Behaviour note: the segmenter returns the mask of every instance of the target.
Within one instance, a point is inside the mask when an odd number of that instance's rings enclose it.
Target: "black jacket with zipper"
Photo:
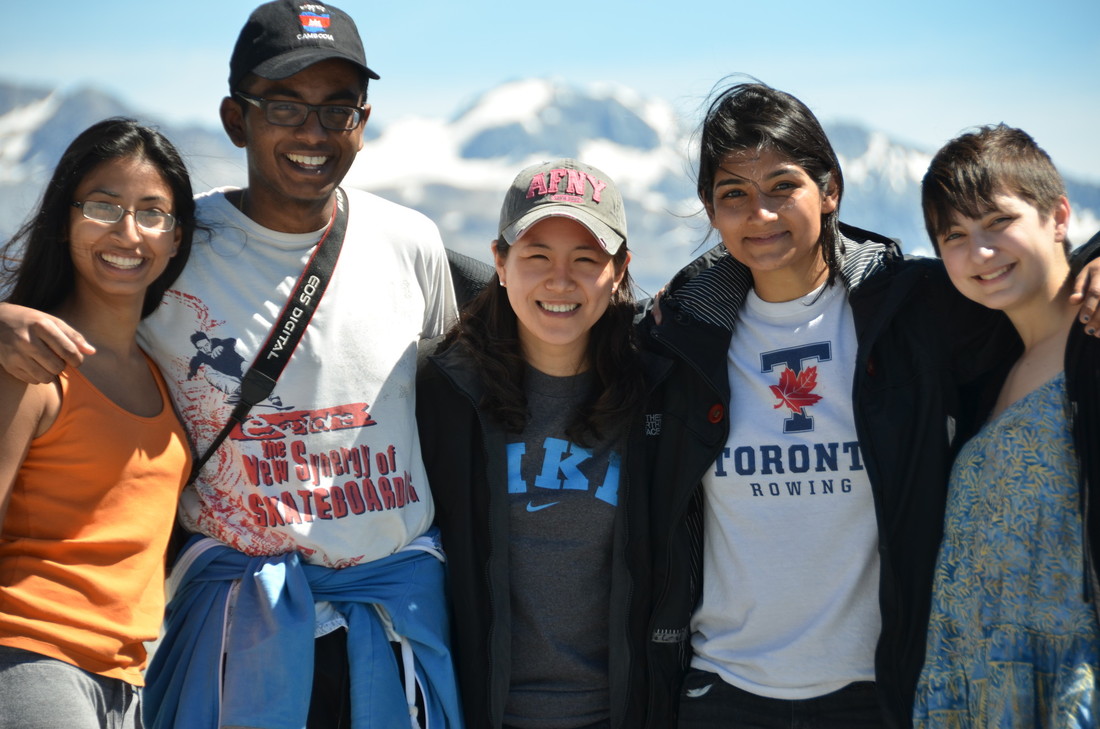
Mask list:
[[[484,391],[474,364],[458,345],[430,357],[422,364],[417,386],[417,415],[423,455],[447,558],[448,591],[452,608],[452,645],[468,729],[498,729],[502,724],[510,685],[511,631],[508,550],[509,529],[506,436],[498,422],[477,407]],[[648,689],[646,665],[647,621],[651,604],[648,493],[657,436],[650,421],[638,416],[632,420],[625,450],[613,535],[609,651],[610,722],[613,729],[638,729],[644,726]],[[640,359],[651,394],[672,363],[645,353]]]
[[[852,396],[858,440],[872,488],[879,534],[881,632],[875,655],[876,685],[889,726],[910,727],[913,692],[923,661],[933,573],[942,531],[947,480],[955,453],[975,423],[976,386],[1016,357],[1020,343],[1006,317],[970,302],[954,289],[938,259],[905,259],[891,239],[842,225],[845,239],[837,284],[847,287],[858,341]],[[663,441],[657,459],[651,508],[655,604],[650,633],[650,714],[655,726],[674,726],[680,683],[691,659],[690,618],[702,591],[701,478],[727,443],[730,398],[726,354],[738,314],[752,282],[748,270],[729,256],[720,256],[714,265],[678,284],[662,302],[662,324],[643,323],[645,346],[677,362],[664,388]]]
[[[1086,577],[1089,581],[1088,589],[1100,622],[1100,606],[1096,605],[1100,592],[1100,581],[1097,576],[1097,565],[1100,560],[1097,550],[1100,546],[1100,339],[1085,334],[1083,325],[1076,321],[1069,335],[1064,363],[1067,393],[1070,406],[1072,431],[1079,468],[1079,482],[1084,531],[1084,556],[1086,560]],[[1092,240],[1100,250],[1100,233]]]

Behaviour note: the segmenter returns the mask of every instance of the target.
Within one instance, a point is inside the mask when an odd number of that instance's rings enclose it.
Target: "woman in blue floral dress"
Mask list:
[[[1094,727],[1100,719],[1097,673],[1100,668],[1100,634],[1095,600],[1096,570],[1090,544],[1100,543],[1088,506],[1091,490],[1099,488],[1100,348],[1074,319],[1078,303],[1070,296],[1067,230],[1071,210],[1061,179],[1048,157],[1025,132],[1001,125],[965,134],[948,143],[935,157],[922,185],[926,225],[953,283],[966,297],[1007,314],[1022,340],[1023,352],[1009,369],[985,425],[960,451],[951,475],[944,536],[937,564],[925,662],[917,690],[913,724],[919,728]]]

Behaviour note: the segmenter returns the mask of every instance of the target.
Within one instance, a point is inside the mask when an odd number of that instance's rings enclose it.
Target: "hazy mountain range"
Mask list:
[[[654,292],[672,273],[703,249],[707,226],[695,196],[691,157],[692,120],[679,119],[670,104],[618,87],[575,88],[541,80],[523,80],[493,88],[448,118],[410,118],[379,124],[377,110],[368,127],[367,142],[345,182],[421,210],[438,223],[446,245],[489,261],[488,244],[495,234],[502,193],[522,166],[554,157],[573,156],[600,167],[617,181],[626,201],[633,274],[643,288]],[[0,82],[0,239],[8,239],[38,199],[41,188],[67,143],[80,131],[97,120],[114,115],[132,116],[157,125],[185,153],[197,191],[220,185],[243,185],[246,177],[243,153],[231,145],[220,128],[176,125],[158,118],[153,110],[132,109],[93,88],[64,93]],[[826,122],[825,126],[840,157],[846,186],[840,215],[843,221],[901,239],[906,252],[930,253],[919,209],[919,181],[927,166],[931,152],[892,139],[888,133],[849,122]],[[1074,212],[1070,239],[1081,244],[1100,228],[1100,186],[1066,180]]]

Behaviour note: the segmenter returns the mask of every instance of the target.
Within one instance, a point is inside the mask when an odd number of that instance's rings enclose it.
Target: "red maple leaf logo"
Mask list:
[[[817,367],[809,367],[797,374],[789,367],[781,374],[779,386],[769,386],[773,393],[780,401],[774,406],[775,410],[785,405],[794,413],[804,415],[803,408],[816,404],[822,397],[812,392],[816,385]]]

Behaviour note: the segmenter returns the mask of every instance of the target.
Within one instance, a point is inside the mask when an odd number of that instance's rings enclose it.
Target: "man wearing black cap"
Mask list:
[[[308,704],[310,726],[347,726],[350,719],[381,727],[419,710],[403,688],[416,668],[432,723],[459,721],[448,657],[438,546],[429,530],[434,512],[416,437],[412,398],[417,340],[441,334],[456,314],[444,248],[434,225],[418,213],[359,191],[347,189],[348,217],[343,247],[323,299],[274,390],[289,412],[257,408],[223,445],[181,499],[181,522],[234,561],[248,561],[234,594],[211,611],[195,609],[195,596],[209,597],[211,569],[174,569],[173,578],[183,580],[170,609],[165,640],[149,672],[146,717],[151,726],[195,726],[196,698],[221,665],[194,660],[190,631],[221,631],[223,605],[231,610],[218,722],[256,727],[297,726]],[[368,115],[367,84],[379,76],[368,67],[359,34],[350,16],[330,5],[279,0],[257,7],[240,33],[230,61],[229,96],[222,101],[221,118],[231,140],[247,152],[248,187],[219,190],[199,198],[200,214],[216,232],[208,247],[201,245],[175,288],[187,294],[169,298],[147,325],[146,338],[174,389],[197,451],[202,454],[233,408],[231,402],[201,378],[187,379],[181,354],[195,332],[236,338],[239,351],[250,363],[333,214],[339,185],[359,152]],[[286,600],[311,600],[303,621],[281,615]],[[305,631],[301,656],[285,648],[291,631]],[[274,582],[251,575],[276,566],[285,572]],[[403,674],[386,637],[402,645]],[[203,548],[193,540],[181,561]],[[175,688],[181,672],[191,684]],[[412,590],[400,595],[391,580]]]
[[[220,108],[224,129],[247,156],[248,187],[216,189],[197,198],[199,218],[211,235],[198,234],[185,271],[140,332],[141,343],[161,367],[197,453],[205,453],[241,398],[191,366],[197,337],[234,343],[235,355],[250,363],[279,349],[281,332],[305,328],[269,399],[261,399],[231,432],[181,496],[180,523],[193,535],[174,566],[165,635],[148,670],[143,712],[150,727],[407,727],[421,716],[433,728],[461,723],[447,642],[441,555],[432,525],[434,511],[416,434],[413,393],[418,340],[441,335],[457,314],[445,252],[435,225],[419,213],[363,192],[338,188],[363,144],[368,80],[380,78],[368,67],[359,33],[349,15],[330,5],[278,0],[257,7],[240,33],[230,61],[229,93]],[[323,236],[346,225],[339,257],[311,321],[296,304],[280,312]],[[315,297],[319,282],[303,275],[299,299]],[[56,355],[39,376],[65,364]],[[264,347],[274,329],[274,350]]]
[[[416,439],[412,394],[417,340],[441,334],[456,314],[446,258],[435,225],[419,214],[360,191],[347,190],[347,233],[327,291],[274,390],[288,411],[257,408],[227,440],[181,498],[181,522],[231,560],[249,562],[233,595],[210,610],[194,606],[213,592],[207,581],[216,569],[174,569],[173,578],[183,580],[170,609],[166,637],[150,669],[145,714],[150,726],[196,726],[202,700],[196,701],[221,664],[194,660],[191,631],[222,631],[221,608],[231,609],[217,722],[254,727],[298,726],[308,705],[309,726],[348,726],[349,720],[384,727],[418,709],[401,683],[421,683],[431,723],[459,721],[446,645],[438,546],[429,530],[434,510]],[[199,198],[200,214],[215,232],[209,246],[201,245],[175,287],[179,290],[149,321],[144,335],[174,388],[197,451],[202,454],[232,409],[232,402],[200,378],[187,379],[182,352],[195,332],[236,338],[240,354],[251,363],[319,238],[332,222],[338,187],[362,147],[369,80],[380,78],[368,67],[358,31],[349,15],[330,5],[279,0],[257,7],[240,33],[230,61],[229,96],[222,101],[221,118],[231,140],[247,152],[248,187],[220,190]],[[307,600],[301,621],[281,614],[287,600]],[[251,575],[275,566],[284,571],[275,582]],[[403,673],[386,637],[402,645]],[[204,546],[192,541],[180,564]],[[287,649],[293,631],[302,653]],[[397,595],[392,580],[412,590]]]

